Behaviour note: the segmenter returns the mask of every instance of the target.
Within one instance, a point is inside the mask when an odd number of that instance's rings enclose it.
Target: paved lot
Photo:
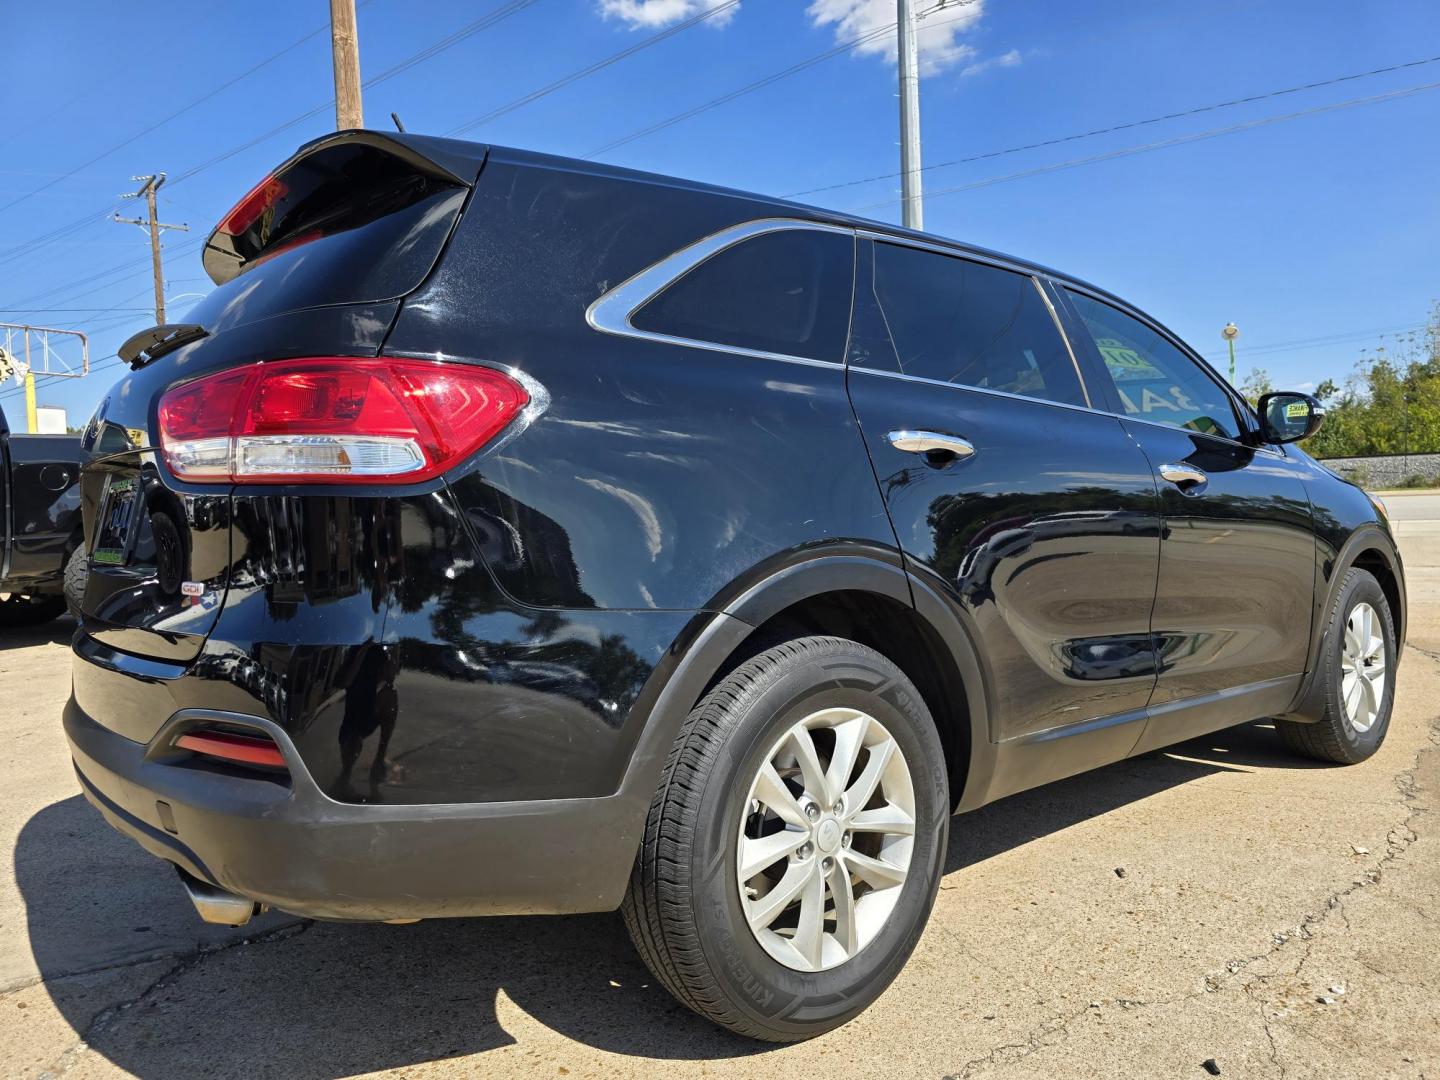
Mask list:
[[[1267,725],[1251,725],[1006,800],[954,823],[946,877],[932,922],[906,972],[870,1012],[843,1030],[804,1045],[770,1050],[723,1035],[673,1003],[633,957],[617,917],[444,921],[405,927],[309,924],[273,915],[241,932],[202,927],[167,869],[109,831],[80,797],[58,732],[58,711],[68,691],[67,625],[0,643],[0,830],[12,857],[0,862],[0,1075],[149,1077],[528,1076],[1201,1077],[1211,1057],[1228,1077],[1440,1077],[1440,828],[1430,810],[1440,798],[1440,503],[1398,495],[1388,500],[1402,538],[1414,611],[1390,739],[1375,760],[1351,769],[1326,768],[1287,757]]]

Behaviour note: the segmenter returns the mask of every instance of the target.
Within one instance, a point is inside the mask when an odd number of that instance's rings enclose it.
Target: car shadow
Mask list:
[[[1218,772],[1242,772],[1257,768],[1327,768],[1322,763],[1297,757],[1285,748],[1270,721],[1261,721],[1214,733],[1000,799],[977,810],[952,819],[945,874],[953,874],[1029,842],[1160,792]]]
[[[67,614],[37,626],[9,628],[0,628],[0,651],[47,644],[69,645],[76,629],[75,618]]]
[[[461,1057],[515,1045],[511,1031],[528,1018],[559,1035],[605,1051],[657,1058],[720,1059],[765,1052],[769,1047],[721,1031],[679,1005],[654,979],[633,952],[618,915],[437,920],[409,926],[296,922],[274,914],[240,932],[202,927],[166,866],[112,832],[79,795],[38,811],[23,827],[16,846],[16,877],[25,903],[30,947],[55,1006],[89,1047],[132,1074],[153,1080],[178,1080],[196,1075],[196,1052],[206,1054],[206,1075],[279,1075],[316,1080]],[[946,865],[947,885],[963,884],[963,874],[994,855],[1216,772],[1296,765],[1272,731],[1250,724],[1005,799],[954,821]],[[94,972],[133,972],[134,984],[115,987],[126,1008],[95,1024]],[[155,955],[171,957],[148,971],[126,966]]]

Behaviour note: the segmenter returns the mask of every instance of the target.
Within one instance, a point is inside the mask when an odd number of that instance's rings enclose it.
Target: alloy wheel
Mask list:
[[[736,871],[742,907],[752,934],[771,957],[793,970],[814,971],[835,967],[857,954],[879,934],[898,903],[909,868],[915,831],[916,805],[912,779],[900,746],[880,721],[854,708],[830,708],[807,715],[773,743],[752,780],[739,827]]]
[[[1350,612],[1346,622],[1341,660],[1341,690],[1346,717],[1357,732],[1367,732],[1377,719],[1384,697],[1387,675],[1385,645],[1381,617],[1369,603],[1360,602]]]

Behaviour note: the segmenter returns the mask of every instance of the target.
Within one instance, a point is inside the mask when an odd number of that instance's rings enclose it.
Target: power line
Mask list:
[[[1187,144],[1282,122],[1366,105],[1386,102],[1440,88],[1440,81],[1321,106],[1282,115],[1262,118],[1222,127],[1047,165],[951,187],[931,190],[929,194],[932,198],[981,188],[997,184],[1134,155],[1154,150]],[[852,208],[851,212],[859,212],[895,204],[899,199],[889,199]]]
[[[367,80],[362,84],[368,89],[397,75],[529,6],[539,0],[509,0],[488,13]],[[171,186],[190,178],[274,136],[325,112],[334,104],[331,99],[171,178]],[[69,235],[99,220],[106,219],[118,208],[118,204],[111,204],[102,210],[88,214],[53,231],[23,242],[0,254],[0,259],[8,259],[31,252],[64,235]],[[231,81],[231,85],[318,34],[328,31],[328,23]],[[220,92],[221,87],[186,107],[183,112]],[[179,116],[178,111],[161,124]],[[152,131],[158,124],[146,130]]]
[[[80,231],[85,227],[95,222],[105,219],[120,206],[115,202],[101,210],[88,213],[66,224],[26,241],[21,242],[0,253],[0,261],[8,261],[27,254],[42,247]]]
[[[1374,338],[1417,332],[1425,329],[1426,324],[1413,324],[1402,326],[1340,332],[1314,337],[1249,346],[1239,352],[1242,358],[1263,356],[1301,349],[1314,348]],[[1203,354],[1208,358],[1222,357],[1226,354],[1222,351]]]
[[[467,25],[424,48],[362,83],[362,89],[369,89],[399,74],[534,4],[538,0],[509,0]],[[335,104],[333,98],[201,163],[173,177],[170,182],[172,186],[188,179],[312,118],[327,112]]]
[[[53,298],[57,293],[67,294],[62,302],[67,303],[118,282],[109,282],[96,288],[77,292],[71,292],[75,287],[91,283],[123,271],[142,266],[149,266],[152,260],[148,256],[118,264],[84,278],[76,279],[15,301],[17,305],[32,304],[40,300]],[[198,238],[177,245],[167,251],[167,255],[174,256],[186,253],[201,246],[204,241]]]
[[[176,119],[242,81],[328,30],[328,23],[307,34],[238,75],[232,78],[136,133],[24,195],[0,206],[1,213],[50,188]]]
[[[1440,62],[1440,56],[1435,56],[1240,98],[1196,107],[1163,115],[1049,139],[964,158],[926,165],[923,172],[962,165],[1150,125],[1232,107],[1259,102],[1283,96]],[[866,184],[899,177],[899,173],[891,172],[789,193],[782,198],[791,198]]]
[[[889,23],[863,34],[699,105],[651,124],[605,144],[583,155],[586,159],[591,159],[632,142],[670,127],[808,69],[818,64],[868,43],[895,34],[895,25]],[[934,28],[958,21],[967,21],[973,17],[966,15],[927,24],[926,28]],[[977,0],[964,0],[963,4],[953,4],[948,7],[968,6]],[[928,10],[934,12],[942,9],[938,6]]]
[[[445,133],[449,137],[454,137],[472,130],[550,94],[562,88],[623,60],[645,49],[662,42],[711,18],[737,6],[740,0],[724,0],[720,3],[679,22],[603,59],[580,69],[474,119],[461,124]]]
[[[363,84],[367,89],[396,76],[423,62],[533,4],[538,0],[510,0],[470,23],[374,76]]]

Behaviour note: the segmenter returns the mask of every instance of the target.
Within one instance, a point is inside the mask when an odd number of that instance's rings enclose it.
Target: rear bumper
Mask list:
[[[64,726],[84,794],[112,826],[154,854],[223,889],[301,916],[348,920],[406,919],[493,914],[573,913],[612,910],[620,904],[639,840],[635,810],[624,797],[473,804],[387,805],[338,803],[318,789],[284,730],[266,719],[229,716],[267,731],[282,749],[291,771],[289,786],[266,778],[223,774],[188,767],[167,751],[177,727],[189,726],[204,715],[191,709],[176,714],[144,745],[104,728],[71,700],[65,709]]]

